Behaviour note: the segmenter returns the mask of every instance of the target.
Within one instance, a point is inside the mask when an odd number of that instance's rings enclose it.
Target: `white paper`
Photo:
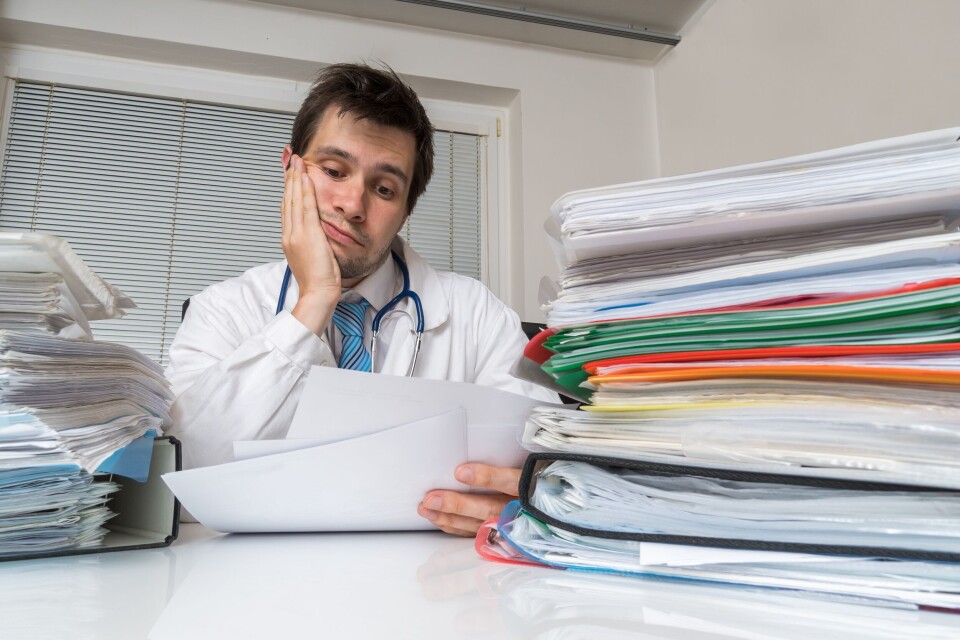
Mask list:
[[[265,456],[280,454],[329,444],[321,440],[303,438],[305,439],[265,440],[234,441],[234,461],[240,461]]]
[[[486,386],[476,384],[366,373],[329,367],[314,366],[311,370],[287,436],[288,439],[308,439],[313,444],[335,442],[373,433],[442,412],[462,407],[466,416],[467,443],[466,457],[456,463],[471,461],[500,466],[519,467],[528,454],[518,443],[526,419],[535,407],[546,404],[538,400]]]
[[[10,271],[60,274],[88,320],[112,319],[122,317],[124,309],[131,309],[137,306],[122,292],[105,281],[87,266],[65,241],[55,236],[37,233],[17,232],[0,232],[0,271]]]
[[[208,528],[223,532],[282,532],[407,530],[434,529],[433,524],[416,514],[417,504],[430,489],[464,490],[465,486],[454,480],[453,469],[466,458],[466,424],[464,410],[456,409],[377,433],[319,446],[220,465],[166,474],[163,479],[189,512]]]
[[[797,231],[854,222],[867,224],[871,221],[932,211],[955,209],[960,201],[960,188],[930,193],[924,193],[893,197],[875,201],[856,202],[782,211],[768,211],[753,216],[745,215],[681,225],[631,229],[620,229],[564,239],[562,261],[566,265],[594,258],[625,254],[635,251],[650,250],[695,244],[709,239],[714,241],[731,240],[745,236]]]
[[[956,129],[945,129],[817,153],[687,175],[578,191],[564,195],[550,208],[562,231],[562,261],[568,264],[583,260],[658,248],[695,245],[702,242],[778,233],[857,222],[863,223],[925,212],[955,210],[960,197],[955,178],[960,156]]]

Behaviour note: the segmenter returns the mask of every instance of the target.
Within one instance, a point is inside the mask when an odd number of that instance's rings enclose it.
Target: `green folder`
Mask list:
[[[581,367],[591,361],[641,354],[808,345],[855,345],[954,342],[960,341],[960,284],[845,302],[766,310],[690,314],[655,318],[632,319],[561,328],[543,344],[556,354],[542,366],[568,390],[587,378]]]

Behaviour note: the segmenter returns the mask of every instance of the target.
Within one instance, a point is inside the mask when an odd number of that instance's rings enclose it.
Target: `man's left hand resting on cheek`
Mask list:
[[[466,463],[456,468],[455,476],[458,481],[476,488],[494,492],[493,494],[469,494],[446,490],[434,490],[427,493],[418,507],[418,514],[429,520],[442,531],[456,535],[472,537],[484,521],[499,516],[504,506],[517,497],[521,469],[497,467],[476,463]]]

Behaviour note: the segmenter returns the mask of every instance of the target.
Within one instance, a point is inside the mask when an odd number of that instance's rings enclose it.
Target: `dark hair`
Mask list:
[[[396,73],[386,65],[379,69],[363,64],[335,64],[322,69],[315,80],[294,121],[290,143],[293,153],[302,155],[307,144],[311,141],[326,110],[332,105],[338,106],[340,116],[349,113],[359,120],[368,120],[378,125],[398,128],[415,136],[416,158],[407,201],[407,213],[411,212],[432,176],[434,155],[433,140],[434,129],[416,93],[398,77]]]

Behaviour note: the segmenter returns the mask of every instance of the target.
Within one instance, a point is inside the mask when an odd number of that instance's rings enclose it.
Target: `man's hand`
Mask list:
[[[282,247],[299,289],[299,298],[291,314],[317,335],[322,334],[330,323],[335,308],[340,296],[341,275],[337,261],[321,225],[319,211],[313,182],[307,175],[303,159],[296,155],[291,155],[289,164],[285,171],[285,186],[281,210],[282,218]]]
[[[453,491],[435,490],[428,492],[418,508],[418,514],[428,519],[445,532],[457,535],[473,537],[484,520],[498,517],[506,504],[517,497],[521,471],[517,469],[491,466],[477,463],[469,463],[458,466],[454,474],[458,481],[476,488],[497,492],[496,494],[466,494]]]

